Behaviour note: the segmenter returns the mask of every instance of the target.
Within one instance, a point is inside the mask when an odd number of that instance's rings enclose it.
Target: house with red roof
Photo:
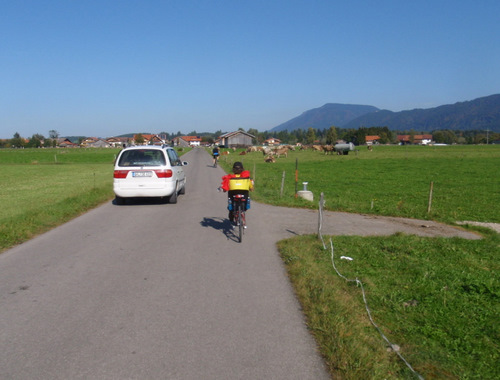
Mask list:
[[[175,146],[186,147],[191,147],[200,146],[201,144],[201,138],[196,136],[179,136],[181,137],[176,137],[173,141]]]
[[[421,145],[426,145],[432,142],[432,135],[430,134],[421,134],[417,135],[418,134],[414,135],[412,140],[412,135],[398,135],[397,137],[398,142],[399,140],[400,145],[414,144]]]
[[[365,139],[366,145],[371,145],[378,144],[378,140],[380,140],[380,136],[374,135],[368,135],[364,137],[366,138]]]

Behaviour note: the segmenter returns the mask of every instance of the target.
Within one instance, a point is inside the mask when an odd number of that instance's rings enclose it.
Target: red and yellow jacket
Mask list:
[[[222,177],[222,182],[221,187],[223,191],[238,190],[253,190],[253,181],[250,177],[250,173],[248,170],[244,170],[241,174],[228,174]]]

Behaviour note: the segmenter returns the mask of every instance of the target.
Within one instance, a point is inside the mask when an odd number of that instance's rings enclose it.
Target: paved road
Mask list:
[[[275,247],[276,236],[263,223],[257,224],[260,206],[255,208],[255,216],[248,216],[250,227],[242,244],[235,242],[226,222],[226,195],[216,191],[224,171],[209,167],[210,156],[202,149],[189,152],[183,159],[189,161],[187,190],[176,205],[147,203],[137,203],[121,206],[106,204],[64,225],[0,255],[0,379],[320,379],[328,378],[321,359],[309,334]]]
[[[187,191],[176,205],[140,201],[119,207],[109,203],[45,234],[0,255],[0,379],[327,379],[328,375],[307,328],[275,246],[277,240],[297,234],[317,232],[317,212],[275,207],[254,203],[247,217],[249,226],[242,244],[236,243],[225,218],[226,196],[215,191],[219,185],[223,170],[211,168],[209,155],[203,150],[195,149],[183,157],[189,162]],[[388,234],[399,231],[429,236],[460,236],[473,239],[478,237],[462,230],[428,222],[337,213],[326,213],[323,234]]]

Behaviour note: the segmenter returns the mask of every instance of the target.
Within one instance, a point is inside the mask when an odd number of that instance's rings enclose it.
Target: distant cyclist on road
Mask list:
[[[217,146],[215,146],[212,151],[213,159],[213,166],[215,167],[217,166],[217,162],[219,158],[220,154],[219,147]]]
[[[253,191],[254,186],[253,181],[250,176],[250,171],[244,169],[242,162],[235,162],[233,165],[233,174],[228,174],[222,177],[222,182],[221,187],[224,192],[228,192],[228,200],[229,220],[234,224],[234,213],[233,215],[234,205],[233,198],[235,194],[243,194],[245,197],[245,205],[244,209],[246,210],[250,209],[250,204],[249,191]]]

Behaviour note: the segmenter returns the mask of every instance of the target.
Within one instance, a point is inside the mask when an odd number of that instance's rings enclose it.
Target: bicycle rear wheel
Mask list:
[[[244,223],[242,215],[243,213],[241,202],[239,202],[238,205],[238,216],[237,220],[239,235],[239,241],[241,244],[243,235],[244,229]]]

